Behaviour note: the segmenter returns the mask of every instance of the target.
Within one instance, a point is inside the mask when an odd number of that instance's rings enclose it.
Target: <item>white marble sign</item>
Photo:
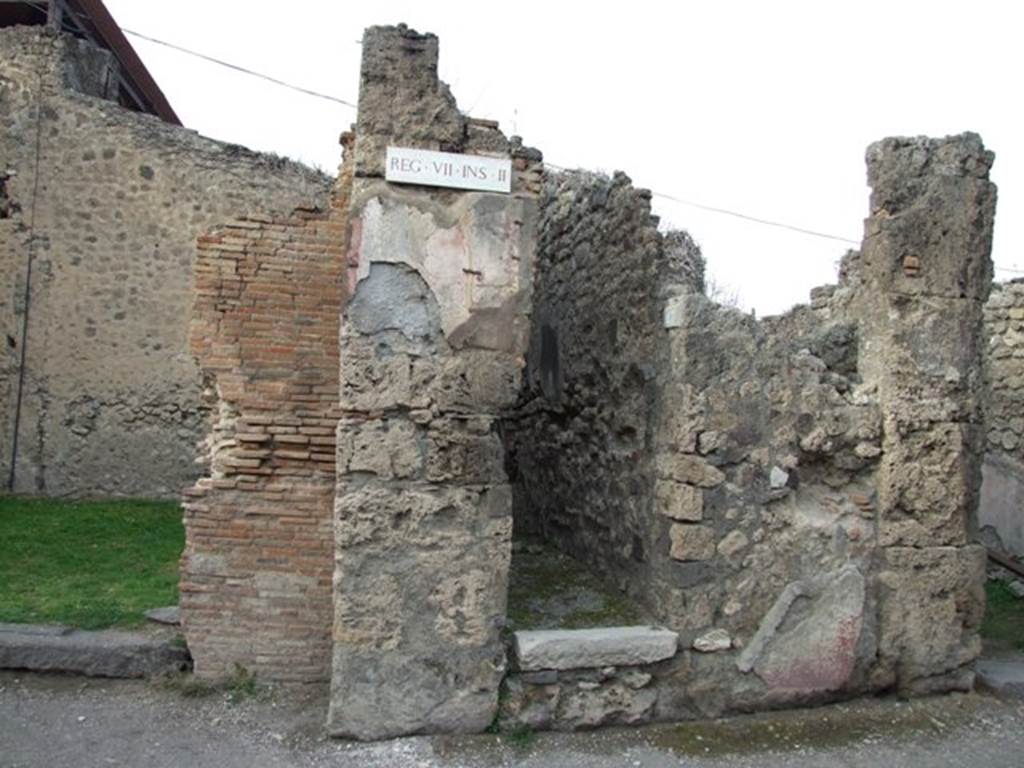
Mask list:
[[[387,147],[385,180],[393,182],[506,193],[511,193],[511,159],[394,147]]]

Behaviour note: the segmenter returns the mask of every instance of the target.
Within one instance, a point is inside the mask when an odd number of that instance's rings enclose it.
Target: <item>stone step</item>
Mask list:
[[[561,670],[615,666],[634,666],[652,663],[674,657],[678,647],[678,634],[667,629],[649,626],[626,626],[622,627],[606,627],[577,630],[540,630],[518,631],[514,633],[514,648],[520,671]]]
[[[993,689],[1018,696],[1024,696],[1024,655],[1015,658],[999,659],[981,659],[976,664],[976,673],[978,681]]]
[[[111,630],[82,631],[59,625],[36,625],[2,624],[0,628],[0,668],[47,672],[61,672],[98,677],[137,678],[173,671],[180,671],[189,667],[191,659],[187,649],[175,641],[175,632],[136,632]]]

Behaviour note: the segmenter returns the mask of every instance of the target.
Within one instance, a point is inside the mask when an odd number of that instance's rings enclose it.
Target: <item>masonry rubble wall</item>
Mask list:
[[[493,123],[465,118],[437,74],[438,38],[401,27],[374,27],[365,31],[355,151],[348,260],[350,298],[342,318],[335,545],[334,647],[329,729],[333,735],[367,739],[422,732],[482,730],[493,720],[506,659],[500,633],[505,611],[513,509],[497,419],[516,400],[527,341],[538,192],[541,172],[540,154],[504,137]],[[513,158],[512,194],[393,185],[383,181],[385,152],[388,145]]]
[[[972,544],[983,450],[981,353],[982,309],[989,289],[995,188],[987,179],[992,158],[975,135],[939,139],[887,139],[868,148],[868,173],[873,192],[863,247],[844,258],[840,283],[812,293],[812,305],[763,321],[715,304],[693,289],[669,280],[654,296],[660,328],[647,320],[649,340],[627,364],[646,371],[645,437],[629,458],[641,467],[634,484],[605,487],[595,504],[582,495],[579,468],[604,460],[606,448],[622,440],[613,421],[564,414],[565,393],[600,392],[589,413],[611,412],[621,401],[614,374],[594,375],[586,349],[550,332],[547,355],[532,353],[522,404],[510,429],[517,458],[517,500],[550,494],[533,523],[619,581],[630,572],[647,609],[681,637],[678,657],[624,678],[613,670],[513,674],[507,681],[503,713],[508,722],[558,728],[676,719],[828,699],[895,688],[910,694],[970,688],[983,604],[984,550]],[[587,251],[541,236],[534,326],[559,313],[559,297],[590,290]],[[647,528],[645,547],[625,545],[618,531]],[[579,327],[609,319],[577,309]],[[601,185],[576,192],[582,210]],[[541,232],[547,232],[554,209],[543,209]],[[548,455],[555,438],[564,452],[555,460]],[[566,535],[564,520],[575,517],[577,530]],[[571,258],[580,271],[556,266]]]
[[[862,248],[844,257],[839,284],[813,291],[811,304],[762,322],[704,297],[700,252],[684,233],[659,234],[646,194],[625,177],[572,173],[544,177],[540,153],[459,112],[437,72],[438,40],[401,26],[370,28],[364,36],[359,114],[329,211],[236,218],[200,239],[191,339],[215,416],[208,446],[210,472],[187,495],[181,614],[200,676],[218,676],[239,662],[269,679],[332,680],[327,729],[336,736],[373,740],[411,733],[482,730],[493,721],[563,729],[711,716],[893,690],[915,694],[971,688],[983,602],[984,551],[974,540],[984,441],[983,310],[990,286],[995,187],[987,179],[993,158],[974,134],[937,139],[885,139],[867,150],[871,202]],[[507,657],[503,638],[513,517],[523,530],[550,539],[631,595],[665,628],[585,632],[589,654],[573,662],[573,637],[543,635],[558,663]],[[515,171],[510,195],[388,183],[383,164],[388,145],[510,157]],[[638,632],[658,650],[603,667],[616,638]]]
[[[287,214],[297,207],[325,207],[332,180],[299,164],[211,140],[102,99],[111,58],[82,42],[35,26],[0,29],[0,395],[0,475],[9,478],[22,344],[26,355],[15,491],[58,496],[134,496],[174,498],[202,472],[195,462],[195,446],[207,430],[200,378],[187,344],[195,237],[215,225],[250,212]],[[30,242],[34,260],[29,302],[24,299]],[[21,339],[25,311],[29,312],[28,339]]]
[[[985,327],[987,336],[986,363],[987,450],[983,467],[979,522],[987,542],[1005,549],[1018,556],[1024,556],[1024,281],[1016,280],[1001,284],[996,284],[985,307]]]
[[[515,479],[515,522],[518,533],[543,537],[610,578],[618,587],[644,601],[651,591],[649,562],[653,543],[653,438],[658,390],[655,379],[665,349],[661,307],[672,292],[703,291],[703,260],[697,247],[685,232],[660,234],[647,191],[635,189],[622,172],[610,177],[582,172],[548,174],[541,201],[541,220],[538,236],[538,265],[527,368],[518,409],[503,422],[510,472]]]

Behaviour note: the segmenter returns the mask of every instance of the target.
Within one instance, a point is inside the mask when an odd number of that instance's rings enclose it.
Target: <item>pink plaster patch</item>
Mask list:
[[[861,632],[862,622],[860,616],[846,616],[837,623],[831,636],[821,637],[820,642],[810,643],[802,649],[803,653],[794,657],[766,664],[758,673],[771,688],[788,692],[809,693],[840,690],[853,674],[857,658],[856,649]]]
[[[358,273],[361,262],[361,255],[363,224],[362,218],[358,217],[351,221],[351,231],[348,251],[346,255],[346,262],[347,266],[346,277],[349,297],[353,295],[358,281]]]

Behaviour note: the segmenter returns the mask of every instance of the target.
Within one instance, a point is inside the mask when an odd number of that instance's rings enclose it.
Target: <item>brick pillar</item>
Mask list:
[[[861,354],[866,383],[876,385],[883,418],[883,455],[878,477],[881,570],[879,682],[918,692],[971,686],[970,664],[981,648],[977,632],[983,608],[984,549],[970,543],[976,520],[983,441],[982,418],[982,315],[991,280],[990,252],[996,193],[987,176],[994,157],[974,134],[941,139],[887,139],[870,146],[867,157],[872,202],[863,247],[865,322],[862,327]]]
[[[338,479],[335,510],[334,653],[329,731],[339,736],[371,740],[421,732],[482,730],[492,721],[506,658],[498,634],[504,620],[511,531],[511,497],[496,419],[517,397],[527,333],[539,155],[508,142],[494,124],[463,117],[437,74],[437,38],[400,27],[376,27],[365,32],[350,225],[349,276],[351,298],[342,315]],[[391,184],[383,180],[387,146],[513,157],[515,171],[511,195]]]

